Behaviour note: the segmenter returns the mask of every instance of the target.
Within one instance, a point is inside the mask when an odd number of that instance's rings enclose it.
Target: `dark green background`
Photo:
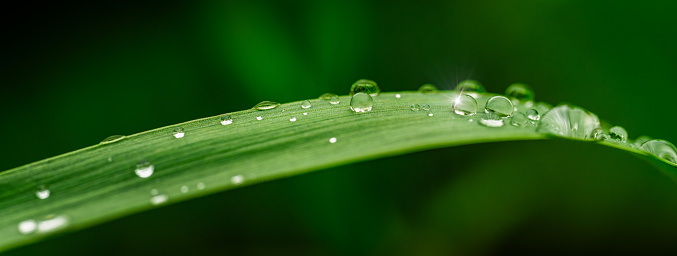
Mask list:
[[[415,1],[343,1],[192,1],[157,4],[116,2],[39,4],[28,3],[11,9],[4,30],[0,103],[2,120],[2,169],[8,169],[98,143],[101,139],[114,134],[131,134],[184,121],[245,109],[263,100],[285,102],[317,97],[324,92],[347,94],[350,84],[361,77],[376,80],[384,91],[414,90],[424,83],[432,83],[443,89],[452,89],[459,80],[470,78],[481,81],[490,92],[503,92],[509,83],[524,82],[535,88],[537,99],[551,103],[568,102],[583,106],[613,124],[623,125],[632,138],[645,135],[677,142],[675,104],[677,93],[677,4],[667,1],[443,1],[426,3]],[[180,203],[11,251],[8,255],[179,254],[330,255],[391,255],[629,253],[677,253],[677,186],[648,163],[618,150],[580,142],[547,141],[486,144],[435,150],[340,167]]]

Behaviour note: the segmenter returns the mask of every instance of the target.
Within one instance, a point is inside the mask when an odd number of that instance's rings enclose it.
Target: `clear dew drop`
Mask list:
[[[477,103],[474,97],[464,94],[458,96],[453,100],[452,105],[452,109],[455,114],[465,116],[473,115],[477,113]]]
[[[481,93],[486,92],[486,90],[483,85],[481,85],[478,81],[472,80],[463,80],[465,81],[461,81],[456,87],[456,90],[459,94],[464,93]]]
[[[334,97],[336,96],[337,98],[337,95],[332,93],[326,93],[322,94],[319,98],[323,100],[329,100]]]
[[[310,108],[312,106],[309,100],[304,100],[301,105],[302,108],[305,109]]]
[[[36,197],[42,200],[45,199],[49,198],[51,194],[50,190],[46,188],[47,187],[43,185],[39,187],[35,194],[36,194]]]
[[[484,126],[491,127],[500,127],[504,126],[504,122],[502,118],[496,113],[494,112],[490,112],[492,113],[487,113],[483,115],[480,119],[479,123]]]
[[[535,109],[530,109],[526,111],[527,118],[533,121],[537,121],[540,120],[540,116],[539,112]]]
[[[138,177],[143,178],[147,178],[151,176],[153,174],[154,170],[154,165],[151,165],[150,162],[149,162],[145,160],[141,160],[136,166],[135,172]]]
[[[153,196],[150,199],[150,203],[153,205],[157,205],[165,203],[168,199],[169,197],[165,194],[161,194]]]
[[[421,106],[421,110],[427,111],[431,109],[431,106],[429,104],[425,104]]]
[[[202,190],[206,187],[204,183],[202,182],[198,182],[200,183],[197,183],[196,187],[198,190]]]
[[[505,94],[508,98],[515,99],[521,102],[530,102],[534,100],[535,96],[534,90],[529,86],[525,84],[519,83],[514,83],[507,87]]]
[[[595,140],[599,141],[608,140],[609,137],[602,128],[594,128],[592,132],[590,137]]]
[[[30,234],[36,231],[37,229],[37,225],[38,225],[36,221],[32,219],[28,219],[28,220],[21,221],[18,225],[18,231],[22,234]]]
[[[340,102],[340,100],[338,96],[336,95],[335,95],[331,97],[330,100],[330,104],[339,104]]]
[[[609,129],[609,138],[611,141],[624,144],[627,143],[628,134],[626,130],[622,127],[619,126],[615,126]]]
[[[364,79],[362,79],[357,81],[351,86],[350,95],[353,96],[358,93],[365,93],[371,96],[376,96],[380,93],[380,89],[376,83],[375,81]]]
[[[66,216],[62,215],[50,215],[47,219],[40,221],[37,225],[37,232],[40,233],[45,233],[49,232],[65,227],[68,223],[68,219]]]
[[[291,122],[295,122],[297,120],[295,116],[291,116],[289,120]]]
[[[566,105],[560,105],[545,113],[541,118],[537,132],[546,133],[572,138],[583,139],[591,139],[593,135],[593,130],[600,127],[600,123],[598,117],[594,114],[587,111],[579,107]]]
[[[430,93],[438,91],[437,87],[431,84],[425,84],[420,87],[419,86],[418,92],[423,93]]]
[[[231,182],[236,185],[240,184],[244,182],[244,176],[240,175],[236,175],[236,176],[231,177]]]
[[[508,98],[501,96],[492,96],[487,102],[485,108],[485,113],[496,113],[500,117],[508,117],[512,115],[514,111],[514,106],[512,102]]]
[[[372,110],[373,104],[373,98],[368,94],[360,92],[359,92],[352,96],[352,98],[350,104],[351,109],[355,112],[368,112]]]
[[[189,187],[184,185],[180,187],[181,194],[182,193],[187,193],[189,191]]]
[[[415,111],[416,111],[420,110],[421,106],[418,104],[413,104],[410,106],[410,110]]]
[[[126,137],[123,135],[114,135],[107,137],[99,143],[101,144],[105,144],[115,142],[123,139]]]
[[[173,132],[173,136],[178,139],[183,138],[185,136],[185,132],[183,128],[181,127],[176,128]]]
[[[261,120],[263,119],[262,116],[257,116],[256,119],[260,121]]]
[[[252,109],[261,110],[266,110],[273,109],[281,105],[280,103],[269,101],[262,101],[254,106]]]
[[[640,147],[640,149],[652,154],[677,166],[677,148],[671,143],[667,141],[663,140],[650,140],[643,143]]]
[[[394,96],[398,99],[401,98],[401,94],[397,94]]]
[[[231,116],[229,115],[224,115],[220,117],[220,123],[223,125],[228,125],[233,123],[233,120]]]
[[[516,114],[515,112],[511,118],[511,125],[516,126],[522,126],[526,125],[528,120],[527,115],[521,112],[517,112]]]
[[[337,142],[337,138],[335,137],[333,137],[329,139],[329,142],[332,143],[332,144]]]

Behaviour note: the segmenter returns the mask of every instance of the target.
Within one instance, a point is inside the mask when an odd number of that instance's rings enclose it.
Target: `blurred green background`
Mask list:
[[[414,90],[424,83],[432,83],[443,89],[452,89],[459,80],[470,78],[481,81],[490,92],[503,92],[509,83],[524,82],[535,88],[537,100],[553,103],[570,102],[584,107],[610,122],[627,128],[631,138],[645,135],[677,142],[674,99],[677,95],[677,1],[434,1],[194,1],[157,3],[118,2],[27,4],[12,9],[11,22],[5,22],[0,101],[3,127],[1,171],[98,143],[109,135],[134,133],[189,120],[245,109],[263,100],[286,102],[317,97],[324,92],[347,94],[350,83],[362,78],[376,80],[384,91]],[[12,251],[7,255],[92,254],[129,255],[227,254],[268,255],[483,255],[506,254],[663,254],[677,253],[677,185],[645,161],[618,150],[581,142],[545,141],[484,144],[429,151],[349,165],[209,196],[139,214]]]

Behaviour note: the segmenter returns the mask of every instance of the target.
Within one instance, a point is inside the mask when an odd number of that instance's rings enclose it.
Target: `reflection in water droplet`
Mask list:
[[[503,120],[497,113],[494,112],[483,114],[479,122],[481,124],[488,127],[502,127],[504,124]]]
[[[418,104],[412,104],[410,108],[410,110],[414,111],[418,111],[420,109],[420,105]]]
[[[607,140],[609,136],[606,134],[602,128],[595,128],[592,133],[590,137],[595,140],[600,141]]]
[[[38,233],[43,233],[52,231],[66,226],[68,222],[68,220],[65,216],[61,215],[58,215],[46,220],[40,221],[37,226],[37,229]]]
[[[430,110],[431,106],[428,104],[423,104],[425,105],[421,106],[421,110],[425,110],[424,111]]]
[[[401,94],[396,94],[395,97],[399,99],[400,97],[401,99]]]
[[[205,184],[203,182],[199,182],[198,184],[197,182],[196,188],[199,190],[203,190],[205,188]]]
[[[472,115],[476,114],[477,110],[477,102],[472,96],[464,94],[457,97],[456,97],[452,103],[452,110],[453,110],[455,114],[465,116]]]
[[[510,98],[515,99],[523,103],[525,102],[529,102],[534,100],[535,96],[534,90],[529,86],[525,84],[519,83],[514,83],[507,87],[505,94],[506,96]]]
[[[263,119],[262,116],[257,116],[256,119],[260,121],[261,120]]]
[[[154,170],[154,165],[151,165],[148,161],[142,160],[136,165],[136,169],[135,171],[136,175],[142,178],[147,178],[151,176],[153,174]]]
[[[297,120],[295,116],[291,116],[289,120],[289,121],[294,122]]]
[[[323,94],[319,97],[319,98],[323,100],[329,100],[335,96],[337,96],[336,94],[330,93],[325,93]]]
[[[649,140],[640,146],[640,149],[652,154],[673,164],[677,166],[677,148],[671,143],[667,141],[663,140]]]
[[[262,110],[266,110],[275,108],[279,106],[280,104],[280,103],[269,101],[262,101],[254,106],[253,109]]]
[[[527,116],[523,113],[519,112],[516,113],[515,112],[511,118],[511,124],[514,126],[523,126],[526,124],[528,120]]]
[[[359,92],[352,96],[352,98],[350,104],[351,109],[355,112],[368,112],[372,110],[373,104],[373,98],[368,94]]]
[[[181,185],[180,191],[183,193],[187,193],[189,190],[188,186],[184,186],[186,185],[182,186]]]
[[[334,95],[335,96],[332,96],[330,100],[330,104],[339,104],[340,102],[340,100],[338,96]]]
[[[380,89],[377,84],[373,81],[365,79],[362,79],[357,81],[351,86],[350,95],[353,96],[358,93],[365,93],[371,96],[376,96],[380,93]]]
[[[456,90],[459,94],[466,93],[481,93],[486,92],[486,89],[478,82],[474,80],[465,80],[463,81],[462,81],[457,85]]]
[[[123,135],[113,135],[111,136],[110,136],[101,141],[100,144],[105,144],[115,142],[123,139],[126,137]]]
[[[35,232],[37,228],[37,223],[35,220],[31,219],[27,220],[25,220],[19,223],[18,225],[18,229],[21,234],[29,234]]]
[[[615,126],[609,129],[609,139],[613,141],[613,142],[622,143],[624,144],[627,143],[628,134],[626,130],[622,127],[618,126]]]
[[[329,139],[330,144],[331,143],[335,143],[337,140],[337,138],[335,137],[333,137]]]
[[[220,117],[220,123],[223,125],[228,125],[233,123],[232,117],[229,115],[224,115]]]
[[[425,93],[429,93],[438,91],[438,90],[434,85],[430,84],[425,84],[420,87],[419,86],[418,92]]]
[[[157,195],[150,198],[150,203],[153,205],[158,205],[164,203],[168,200],[168,196],[164,194],[159,194],[161,195]]]
[[[51,193],[49,189],[47,189],[43,184],[42,187],[41,185],[36,193],[36,196],[40,199],[47,199],[50,195]]]
[[[485,113],[496,113],[500,117],[507,117],[511,116],[514,110],[514,106],[511,101],[507,98],[502,96],[493,96],[487,101],[485,109]]]
[[[582,139],[591,139],[593,130],[600,127],[600,123],[598,117],[594,114],[587,111],[579,107],[566,105],[561,105],[550,110],[543,115],[537,132],[548,133],[566,137]]]
[[[540,115],[538,111],[534,109],[531,109],[527,110],[526,114],[529,119],[533,121],[537,121],[540,120]]]
[[[311,105],[310,101],[306,100],[304,100],[301,105],[302,108],[306,109],[311,107]]]
[[[243,181],[244,183],[244,177],[241,175],[237,175],[232,177],[231,178],[231,182],[236,185],[241,184]]]
[[[185,134],[184,129],[181,127],[179,127],[174,130],[173,136],[178,139],[179,138],[183,138]]]

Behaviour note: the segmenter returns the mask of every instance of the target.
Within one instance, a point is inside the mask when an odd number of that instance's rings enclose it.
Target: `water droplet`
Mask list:
[[[358,93],[365,93],[371,96],[377,96],[380,92],[380,90],[377,84],[373,81],[365,79],[362,79],[357,81],[351,86],[350,95],[353,96]]]
[[[41,221],[37,224],[37,229],[38,233],[43,233],[52,231],[66,226],[68,222],[68,220],[65,216],[61,215],[56,215],[58,216],[51,216],[49,219]]]
[[[549,104],[544,102],[538,102],[534,104],[533,108],[537,110],[540,113],[544,113],[552,109],[552,105]]]
[[[425,93],[429,93],[438,91],[438,90],[434,85],[430,84],[425,84],[420,87],[419,86],[418,92]]]
[[[323,100],[329,100],[334,97],[338,95],[331,93],[325,93],[323,94],[322,94],[319,98]]]
[[[510,98],[515,99],[521,102],[529,102],[534,100],[535,94],[533,89],[529,86],[525,84],[519,83],[514,83],[507,87],[505,94],[506,96]]]
[[[152,189],[150,192],[150,194],[154,196],[154,195],[158,195],[159,193],[160,192],[156,189]]]
[[[40,199],[45,199],[49,198],[49,197],[51,193],[49,189],[48,189],[43,185],[39,187],[37,193],[36,191],[36,196]]]
[[[150,203],[153,205],[158,205],[164,203],[168,200],[168,196],[164,194],[159,194],[161,195],[156,195],[151,197],[150,199]]]
[[[507,117],[511,116],[514,110],[514,106],[511,101],[507,98],[502,96],[493,96],[487,101],[485,109],[485,113],[496,113],[500,117]]]
[[[455,98],[452,104],[452,110],[453,110],[455,114],[464,116],[476,114],[477,110],[477,104],[476,100],[472,96],[464,94],[460,95]]]
[[[486,92],[486,89],[478,82],[474,80],[465,80],[463,81],[462,81],[457,85],[456,90],[459,94],[466,93],[481,93]]]
[[[479,122],[481,124],[488,127],[502,127],[504,124],[503,119],[495,112],[491,112],[483,115],[482,116]]]
[[[181,185],[180,191],[183,193],[187,193],[189,190],[188,186],[184,186],[186,185],[182,186]]]
[[[262,101],[254,106],[252,109],[263,110],[267,110],[275,108],[282,104],[279,103],[270,101]]]
[[[595,140],[599,141],[608,140],[609,136],[605,133],[603,129],[599,128],[595,128],[592,132],[592,133],[590,137]]]
[[[105,144],[115,142],[123,139],[126,137],[123,135],[113,135],[111,136],[110,136],[101,141],[100,144]]]
[[[147,178],[151,176],[153,174],[154,170],[154,165],[151,165],[149,161],[142,160],[136,165],[136,169],[135,171],[136,175],[142,178]]]
[[[600,127],[600,123],[598,117],[594,114],[587,111],[579,107],[566,105],[560,105],[547,112],[541,117],[541,121],[537,132],[554,134],[559,136],[582,139],[591,139],[593,130]]]
[[[425,105],[421,106],[421,110],[427,111],[431,109],[431,106],[428,104],[423,104]]]
[[[236,185],[240,184],[244,181],[244,177],[241,175],[238,175],[231,177],[231,182]]]
[[[540,120],[540,116],[539,112],[535,109],[531,109],[527,110],[526,114],[529,119],[533,121],[537,121]]]
[[[263,119],[262,116],[257,116],[256,119],[260,121],[261,120]]]
[[[304,100],[301,105],[302,108],[306,109],[311,107],[311,105],[310,101],[306,100]]]
[[[350,104],[351,109],[355,112],[367,112],[372,110],[373,104],[373,98],[368,94],[359,92],[352,96],[352,98]]]
[[[427,115],[431,117],[433,116],[433,113],[430,111],[429,112],[428,110]]]
[[[401,99],[401,94],[396,94],[395,97],[399,99],[400,97]]]
[[[223,125],[228,125],[233,123],[232,117],[229,115],[224,115],[220,117],[220,123]]]
[[[196,188],[199,190],[203,190],[205,188],[205,184],[203,182],[199,182],[198,184],[197,182]]]
[[[624,144],[627,143],[628,134],[626,130],[622,127],[618,126],[615,126],[609,129],[609,139],[615,142]]]
[[[410,108],[410,110],[415,111],[421,110],[419,109],[421,108],[419,104],[412,104]]]
[[[340,100],[338,96],[336,95],[335,95],[331,97],[330,100],[330,104],[339,104],[340,102]]]
[[[184,129],[181,127],[179,127],[175,129],[173,133],[173,136],[178,139],[181,138],[183,138],[185,135]]]
[[[649,140],[641,145],[640,148],[641,149],[673,164],[677,165],[677,148],[671,143],[667,141],[663,140]]]
[[[634,142],[635,146],[639,147],[640,146],[644,143],[650,140],[651,140],[651,138],[647,136],[641,136],[637,138]]]
[[[337,140],[337,138],[335,137],[333,137],[329,139],[330,144],[331,143],[335,143]]]
[[[309,113],[305,112],[304,111],[303,115],[307,115]]]
[[[297,120],[295,116],[291,116],[289,120],[289,121],[294,122]]]
[[[514,114],[513,115],[511,118],[511,124],[514,126],[523,126],[527,123],[528,119],[526,115],[524,113],[518,112]]]
[[[108,157],[107,160],[107,162],[112,162],[113,161],[113,157]]]
[[[25,220],[19,223],[18,225],[18,229],[21,234],[29,234],[35,232],[37,228],[37,223],[35,220],[31,219],[27,220]]]

